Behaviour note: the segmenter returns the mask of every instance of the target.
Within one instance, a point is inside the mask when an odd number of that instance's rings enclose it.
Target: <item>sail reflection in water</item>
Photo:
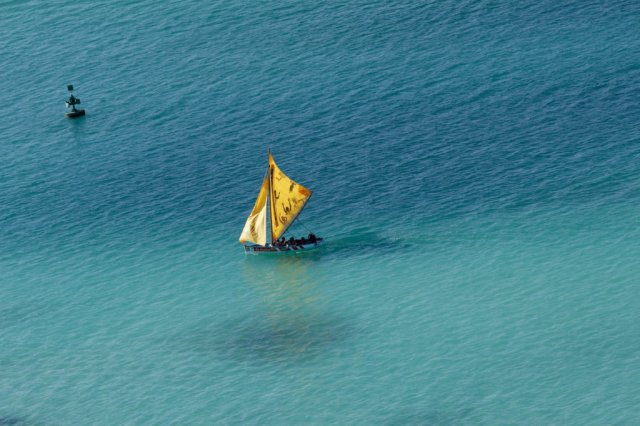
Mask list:
[[[288,323],[300,325],[322,315],[327,310],[319,293],[319,286],[320,278],[317,274],[317,264],[311,259],[299,256],[292,257],[291,256],[271,258],[250,257],[245,260],[245,276],[249,284],[261,297],[265,311],[265,317],[273,324],[283,324]],[[316,270],[315,274],[309,271]]]

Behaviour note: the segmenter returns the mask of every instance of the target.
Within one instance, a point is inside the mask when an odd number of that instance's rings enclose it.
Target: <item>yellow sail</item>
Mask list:
[[[279,238],[293,222],[297,216],[301,211],[312,194],[312,191],[297,183],[284,174],[277,166],[270,152],[269,153],[270,200],[271,220],[271,237],[273,242]]]
[[[268,174],[263,181],[259,194],[253,209],[246,222],[239,240],[243,244],[247,242],[254,243],[262,246],[266,245],[266,233],[267,235],[266,222],[267,209],[266,207],[267,195],[269,191],[269,185]]]

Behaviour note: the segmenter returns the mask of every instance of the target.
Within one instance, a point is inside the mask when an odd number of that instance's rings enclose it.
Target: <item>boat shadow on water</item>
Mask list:
[[[0,415],[0,426],[26,426],[34,423],[30,421],[27,417],[15,416],[6,416]]]
[[[267,316],[257,313],[237,317],[219,324],[212,332],[210,336],[200,336],[207,350],[212,350],[223,359],[261,364],[277,363],[286,364],[295,364],[321,358],[331,351],[336,352],[348,342],[353,334],[353,327],[349,321],[338,316],[330,316],[322,318],[315,318],[303,315],[293,315]]]
[[[196,336],[198,348],[204,351],[212,352],[224,359],[242,362],[295,364],[299,362],[306,362],[329,353],[339,353],[353,338],[356,332],[353,320],[332,312],[329,301],[322,293],[322,285],[326,280],[317,263],[318,254],[307,253],[294,256],[249,256],[244,263],[244,278],[249,291],[258,297],[257,309],[221,322],[212,327],[206,324]]]
[[[457,425],[464,421],[468,421],[473,415],[475,410],[470,407],[460,407],[459,409],[448,411],[441,409],[428,410],[423,412],[410,410],[399,414],[381,416],[381,422],[378,424],[389,426],[420,425]]]

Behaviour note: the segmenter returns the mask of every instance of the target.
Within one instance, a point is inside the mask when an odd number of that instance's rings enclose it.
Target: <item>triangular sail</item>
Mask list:
[[[269,185],[268,174],[264,179],[254,207],[246,222],[239,241],[244,244],[248,242],[264,246],[266,243],[267,230],[266,223],[267,210],[266,206],[267,196],[269,192]]]
[[[271,238],[273,242],[279,238],[294,221],[298,214],[301,212],[313,192],[309,189],[297,183],[284,174],[277,166],[270,152],[269,155],[270,200],[271,219]]]

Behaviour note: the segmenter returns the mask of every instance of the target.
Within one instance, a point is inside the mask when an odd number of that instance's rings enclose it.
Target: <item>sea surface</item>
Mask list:
[[[640,425],[640,1],[407,1],[82,1],[0,0],[0,425],[226,424],[231,425]],[[290,256],[246,256],[237,240],[265,175],[269,147],[283,172],[315,192],[291,233],[298,236],[313,231],[328,243],[316,252]],[[67,84],[72,84],[88,115],[75,121],[63,118]]]

